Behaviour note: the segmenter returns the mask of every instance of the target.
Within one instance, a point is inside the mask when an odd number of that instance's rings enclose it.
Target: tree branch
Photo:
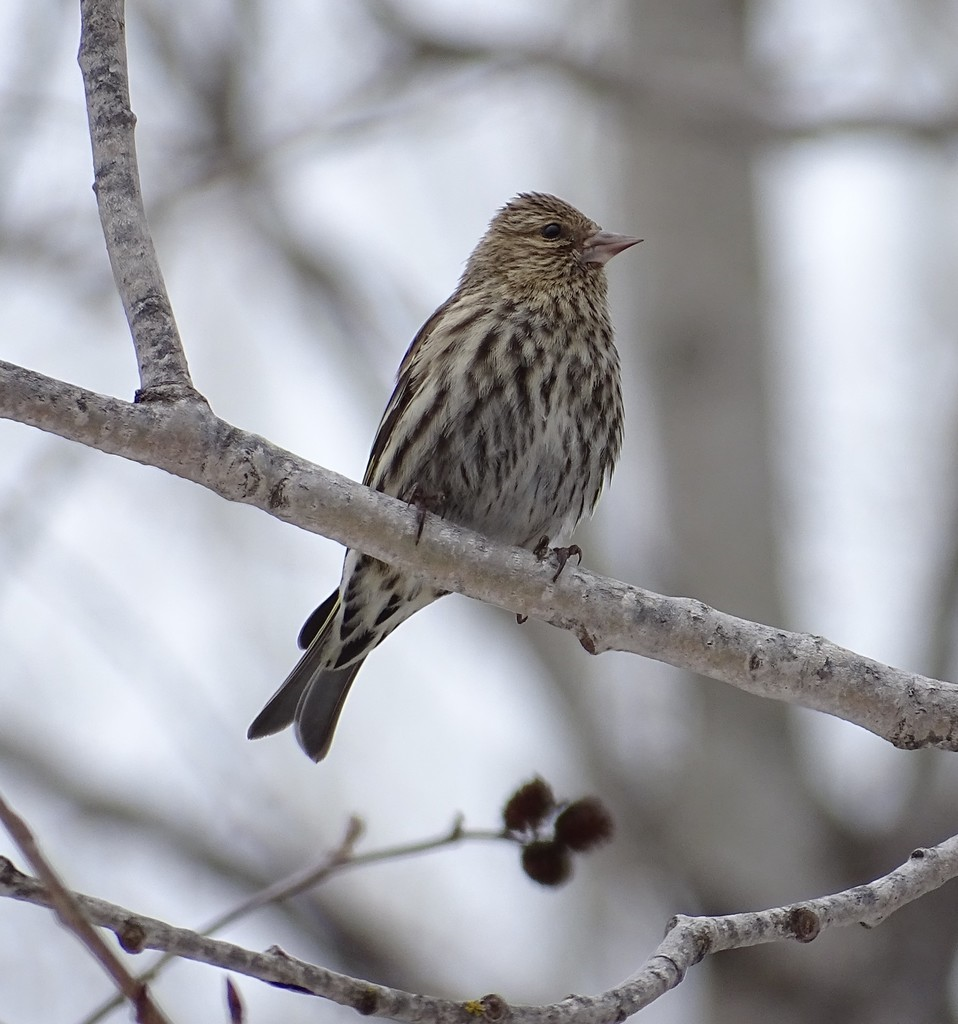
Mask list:
[[[448,589],[573,631],[591,654],[613,649],[645,656],[731,684],[751,693],[829,713],[866,729],[904,749],[931,747],[958,751],[958,686],[891,667],[842,648],[821,637],[784,631],[728,615],[692,599],[663,596],[569,565],[555,584],[552,580],[554,569],[539,562],[531,552],[504,546],[430,514],[420,544],[417,513],[404,504],[300,458],[215,416],[203,400],[133,404],[91,392],[0,361],[0,417],[17,420],[112,454],[157,467],[201,485],[229,500],[252,505],[278,518],[360,550]]]
[[[904,864],[874,881],[838,893],[763,911],[712,917],[689,917],[679,914],[671,920],[664,940],[639,971],[624,984],[623,1013],[629,1014],[648,1004],[643,994],[664,985],[663,991],[676,985],[684,978],[686,971],[710,954],[783,940],[813,941],[823,930],[857,924],[873,928],[905,905],[933,891],[958,876],[958,837],[951,837],[935,847],[915,850]],[[628,997],[644,1000],[637,1006]]]
[[[81,0],[81,38],[78,58],[84,82],[93,155],[95,186],[99,213],[114,276],[131,331],[139,365],[142,399],[196,397],[170,302],[148,226],[141,193],[134,138],[135,116],[130,108],[123,0]]]
[[[94,897],[74,893],[77,902],[91,922],[113,931],[124,950],[133,953],[148,949],[158,950],[329,999],[368,1014],[414,1024],[466,1024],[481,1019],[498,1024],[603,1024],[631,1016],[680,983],[689,969],[711,953],[784,940],[811,941],[826,929],[857,924],[873,927],[902,907],[958,876],[958,837],[953,837],[932,848],[915,850],[903,865],[874,881],[835,894],[769,910],[716,917],[677,916],[670,921],[666,937],[640,968],[624,982],[595,997],[574,995],[547,1006],[511,1006],[497,995],[461,1002],[414,994],[342,975],[291,957],[277,946],[259,953],[148,917]],[[40,881],[20,873],[8,859],[0,857],[0,895],[48,908],[54,903]]]

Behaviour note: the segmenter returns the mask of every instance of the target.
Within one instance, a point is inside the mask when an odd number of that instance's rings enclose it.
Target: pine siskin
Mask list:
[[[616,461],[624,431],[619,366],[607,307],[605,262],[640,239],[607,232],[565,202],[548,194],[519,194],[498,212],[470,257],[455,292],[422,326],[401,363],[395,388],[377,431],[363,483],[505,543],[545,551],[549,542],[564,544],[581,518],[592,511]],[[248,730],[249,739],[268,735],[294,724],[301,748],[317,762],[326,756],[348,690],[365,657],[401,622],[445,593],[360,552],[347,550],[340,587],[309,617],[298,637],[303,656]]]

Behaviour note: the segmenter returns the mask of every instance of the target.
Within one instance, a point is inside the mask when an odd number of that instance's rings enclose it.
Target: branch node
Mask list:
[[[372,988],[366,988],[357,998],[353,1003],[353,1009],[361,1015],[366,1016],[376,1015],[379,1011],[380,1005],[380,1001],[378,993]]]
[[[292,960],[296,959],[293,957],[277,944],[273,944],[265,950],[265,955],[273,957],[282,958],[288,960]]]
[[[696,928],[693,932],[691,938],[695,949],[693,964],[699,963],[708,955],[712,952],[713,942],[713,937],[709,932],[701,928]]]
[[[509,1005],[502,996],[492,993],[484,996],[479,1002],[482,1009],[482,1013],[486,1020],[493,1022],[502,1021],[509,1013]]]
[[[461,812],[457,812],[449,831],[448,838],[451,843],[459,840],[463,837],[465,825],[465,815]]]
[[[146,932],[142,925],[134,918],[129,918],[123,922],[122,927],[115,930],[115,934],[122,949],[126,952],[132,954],[137,954],[143,951],[146,939]]]
[[[0,855],[0,884],[6,887],[13,887],[21,884],[29,877],[22,872],[6,857]]]
[[[160,403],[165,404],[181,401],[197,402],[208,408],[210,403],[189,383],[177,380],[164,382],[154,383],[147,387],[135,391],[133,400],[134,404]]]
[[[684,968],[680,966],[674,958],[666,954],[661,953],[657,953],[649,960],[650,966],[653,961],[660,960],[665,962],[670,969],[672,977],[669,981],[670,987],[677,987],[684,979],[686,972]]]
[[[289,481],[289,477],[283,477],[270,489],[267,500],[270,510],[275,511],[279,509],[285,509],[290,507],[290,500],[287,494],[286,488]]]
[[[797,941],[805,943],[813,941],[819,934],[821,930],[821,918],[814,910],[807,906],[798,906],[790,909],[788,914],[787,927],[791,934]]]

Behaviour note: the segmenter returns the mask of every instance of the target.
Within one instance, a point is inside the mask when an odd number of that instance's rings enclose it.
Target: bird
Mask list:
[[[541,559],[553,550],[561,567],[578,546],[564,547],[577,523],[593,511],[618,457],[623,437],[623,407],[619,363],[607,301],[606,263],[642,239],[605,230],[564,200],[543,192],[519,193],[499,209],[468,259],[455,291],[422,325],[404,356],[371,449],[363,484],[417,507],[421,535],[426,510],[505,544],[532,549]],[[365,658],[403,621],[447,592],[356,550],[346,550],[340,586],[308,617],[297,639],[304,654],[247,730],[250,740],[271,735],[292,725],[303,751],[317,763],[327,755],[348,691]]]

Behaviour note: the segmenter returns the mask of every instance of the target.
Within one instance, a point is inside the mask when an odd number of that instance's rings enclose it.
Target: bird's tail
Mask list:
[[[341,602],[338,589],[312,613],[300,634],[300,645],[307,647],[303,655],[279,688],[250,726],[247,735],[249,739],[262,738],[294,724],[298,742],[309,757],[316,761],[322,760],[328,752],[336,725],[350,687],[362,663],[362,659],[343,668],[335,669],[326,666],[326,645]]]

